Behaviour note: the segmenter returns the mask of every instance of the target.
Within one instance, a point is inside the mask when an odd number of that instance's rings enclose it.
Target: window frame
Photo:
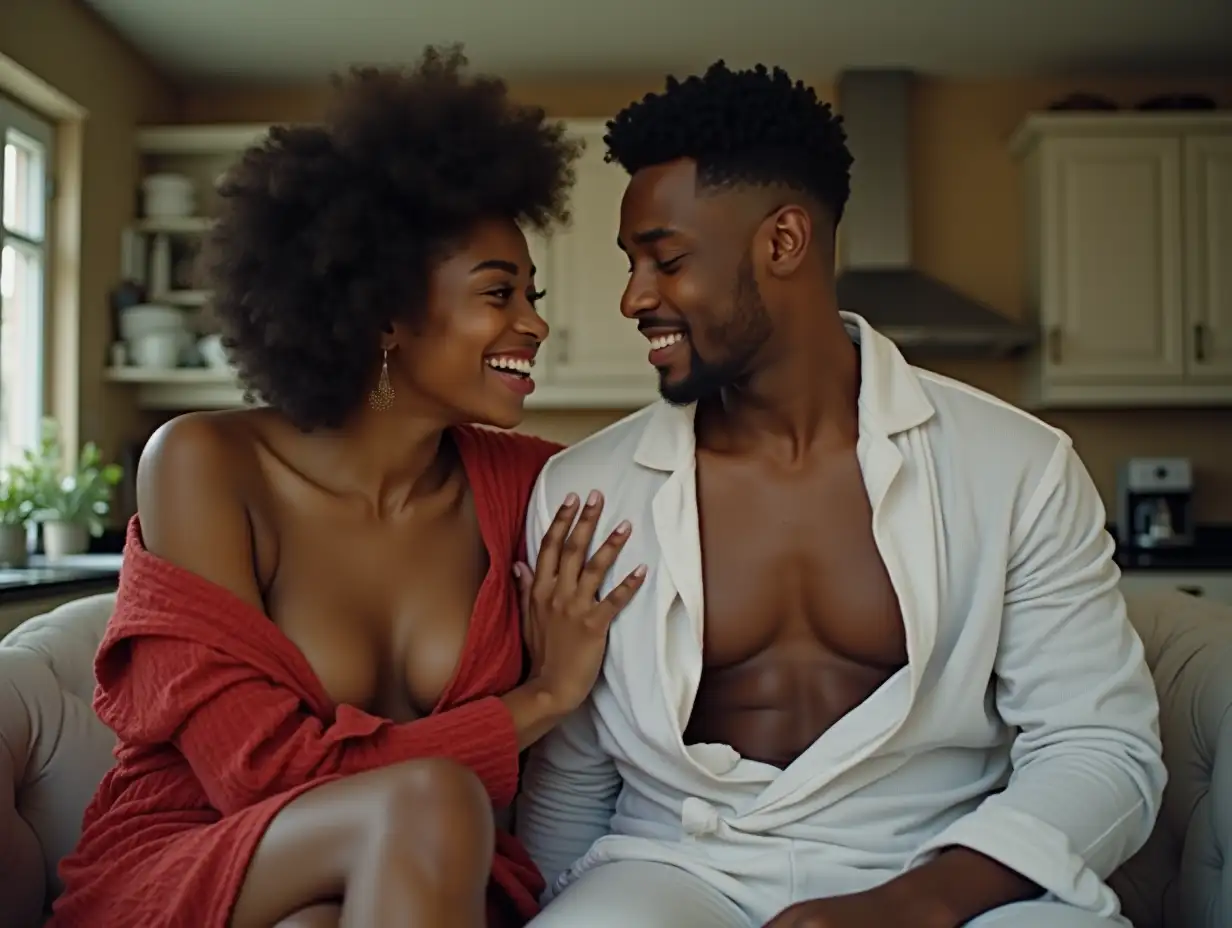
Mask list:
[[[6,95],[0,94],[0,252],[10,240],[21,250],[37,252],[41,271],[41,286],[38,325],[38,372],[34,386],[37,397],[36,421],[49,414],[49,389],[52,373],[49,363],[49,331],[52,309],[53,270],[55,222],[54,195],[55,164],[57,156],[55,123],[43,117]],[[43,199],[41,238],[36,239],[6,228],[3,222],[4,198],[3,153],[11,129],[42,147]],[[37,441],[37,433],[29,438]]]

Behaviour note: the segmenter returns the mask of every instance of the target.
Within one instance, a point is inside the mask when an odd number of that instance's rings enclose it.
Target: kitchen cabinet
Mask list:
[[[1041,347],[1028,360],[1025,403],[1038,407],[1076,407],[1232,405],[1232,114],[1052,113],[1031,115],[1015,134],[1011,149],[1022,162],[1026,201],[1027,305],[1042,329]]]
[[[633,323],[620,313],[620,299],[628,279],[628,260],[616,245],[621,201],[628,178],[622,167],[605,162],[604,121],[570,121],[569,133],[586,145],[575,167],[576,182],[570,199],[571,222],[548,237],[530,236],[532,257],[541,272],[537,281],[548,293],[540,307],[552,330],[536,370],[538,404],[542,406],[639,406],[655,399],[657,375],[647,361],[648,345]]]
[[[648,346],[632,322],[620,315],[619,301],[628,278],[627,261],[616,245],[620,204],[628,178],[622,168],[604,161],[604,120],[566,120],[567,131],[586,145],[575,167],[576,182],[570,198],[571,222],[546,234],[527,234],[532,258],[538,270],[537,284],[548,292],[540,307],[552,330],[535,371],[537,391],[528,398],[527,407],[542,409],[590,408],[633,409],[653,401],[657,395],[656,374],[647,361]],[[207,211],[213,203],[212,180],[247,146],[267,132],[267,126],[150,127],[138,132],[138,150],[150,170],[174,170],[198,180],[199,196]],[[192,368],[158,372],[125,367],[108,370],[107,379],[119,389],[134,390],[137,404],[144,408],[168,410],[233,407],[242,404],[242,395],[232,372]],[[194,292],[193,301],[208,306],[208,292]],[[190,225],[208,224],[208,215]]]

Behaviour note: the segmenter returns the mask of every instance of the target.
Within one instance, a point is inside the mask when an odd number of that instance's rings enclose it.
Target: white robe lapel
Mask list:
[[[696,497],[695,467],[689,466],[673,473],[655,495],[652,508],[654,527],[661,559],[654,586],[656,615],[662,617],[657,634],[657,655],[662,695],[681,739],[689,720],[702,673],[703,590],[702,585],[702,566]],[[684,610],[673,607],[678,595]]]

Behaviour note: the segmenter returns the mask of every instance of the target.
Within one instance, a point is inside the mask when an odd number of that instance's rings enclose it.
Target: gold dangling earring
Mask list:
[[[372,409],[378,411],[388,410],[393,405],[394,393],[389,376],[388,361],[389,348],[384,348],[382,363],[377,385],[369,394],[369,403]]]

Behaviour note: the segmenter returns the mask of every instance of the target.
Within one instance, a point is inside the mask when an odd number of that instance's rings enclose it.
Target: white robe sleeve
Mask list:
[[[1012,751],[1012,773],[1006,788],[923,846],[910,864],[921,864],[948,846],[964,846],[994,859],[1033,881],[1058,899],[1107,917],[1116,913],[1116,898],[1102,882],[1145,843],[1157,819],[1167,775],[1161,756],[1158,697],[1145,661],[1142,643],[1128,619],[1101,499],[1068,439],[1057,449],[1011,541],[1001,632],[995,665],[996,707],[1006,723],[1019,729]]]
[[[530,749],[516,808],[516,833],[548,883],[543,902],[552,898],[557,890],[557,879],[601,837],[607,835],[622,781],[613,761],[601,748],[594,726],[591,704],[589,700]],[[546,469],[539,477],[528,507],[526,536],[529,563],[534,567],[543,537],[553,516],[546,503]],[[563,502],[554,499],[553,508]]]

